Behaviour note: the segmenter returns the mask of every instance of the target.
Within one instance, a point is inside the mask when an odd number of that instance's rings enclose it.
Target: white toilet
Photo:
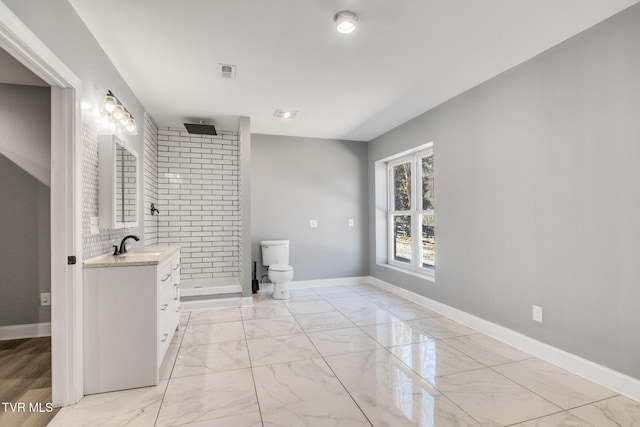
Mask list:
[[[264,266],[268,267],[268,276],[270,280],[274,285],[273,299],[285,299],[289,298],[289,294],[288,283],[293,279],[294,273],[293,267],[289,263],[289,240],[269,240],[267,241],[261,241],[262,262]]]

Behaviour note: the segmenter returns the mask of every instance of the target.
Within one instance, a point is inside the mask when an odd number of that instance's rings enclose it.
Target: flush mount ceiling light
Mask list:
[[[103,100],[100,113],[102,116],[105,122],[110,123],[121,128],[123,132],[129,135],[137,135],[137,128],[133,117],[113,93],[109,89]]]
[[[280,118],[287,119],[291,119],[295,117],[297,113],[297,111],[283,111],[278,109],[274,112],[274,116]]]
[[[358,16],[354,12],[346,10],[343,10],[336,13],[334,17],[334,22],[336,23],[336,27],[337,31],[341,33],[346,34],[353,32],[356,28],[356,24],[358,20]]]

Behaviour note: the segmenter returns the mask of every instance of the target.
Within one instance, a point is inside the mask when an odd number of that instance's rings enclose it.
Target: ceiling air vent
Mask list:
[[[219,78],[230,79],[235,79],[236,77],[236,65],[222,64],[218,63],[218,76]]]

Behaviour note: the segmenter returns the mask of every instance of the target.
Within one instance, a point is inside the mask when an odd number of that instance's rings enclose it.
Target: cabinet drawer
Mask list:
[[[175,256],[171,261],[172,275],[172,282],[174,286],[180,286],[180,269],[181,265],[179,256]]]
[[[172,276],[171,263],[167,262],[167,263],[162,265],[158,267],[158,291],[161,295],[167,287],[172,283]]]

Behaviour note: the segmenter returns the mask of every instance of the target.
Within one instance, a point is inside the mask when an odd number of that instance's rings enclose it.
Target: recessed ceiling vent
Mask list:
[[[223,64],[218,63],[218,76],[219,78],[230,79],[235,79],[236,77],[236,67],[235,65]]]
[[[196,124],[184,123],[184,125],[187,130],[189,134],[210,135],[217,135],[217,133],[214,125],[204,124],[201,120],[200,123]]]

